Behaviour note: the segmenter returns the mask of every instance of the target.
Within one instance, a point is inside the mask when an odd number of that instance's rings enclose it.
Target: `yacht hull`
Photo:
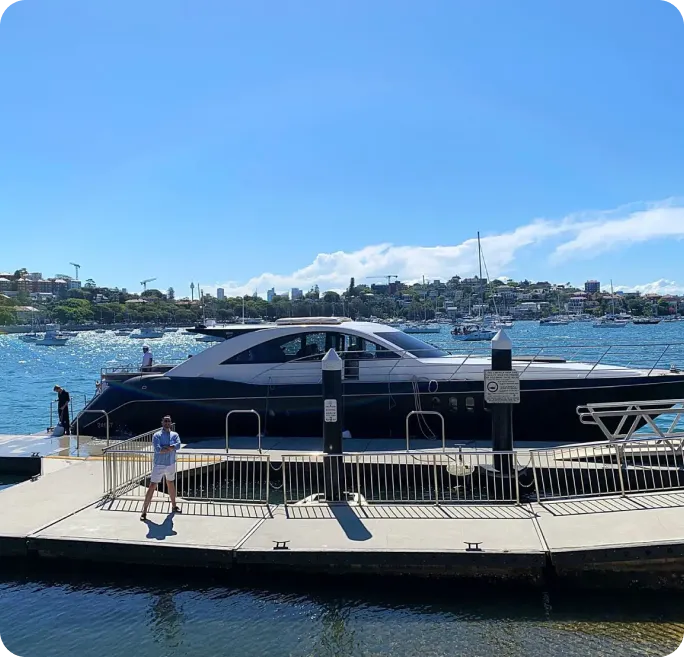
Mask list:
[[[111,436],[137,435],[159,426],[163,415],[170,413],[185,443],[204,438],[225,436],[227,413],[232,410],[257,410],[261,418],[262,431],[265,435],[286,437],[321,436],[323,419],[321,385],[255,385],[210,379],[170,377],[152,374],[121,381],[112,381],[104,392],[93,399],[87,408],[108,411]],[[447,438],[464,440],[487,439],[491,436],[491,413],[484,401],[482,381],[419,382],[417,392],[411,382],[373,383],[345,381],[343,403],[344,427],[353,437],[374,438],[406,438],[406,415],[415,409],[437,411],[444,416]],[[674,374],[656,377],[521,381],[521,402],[513,411],[515,439],[519,441],[596,441],[604,438],[598,428],[580,424],[576,407],[590,403],[684,398],[684,375]],[[436,416],[411,417],[410,432],[413,437],[441,437],[440,421]],[[253,414],[235,414],[230,417],[230,435],[257,435],[257,422]],[[87,413],[80,420],[80,433],[104,437],[106,431],[105,417]]]

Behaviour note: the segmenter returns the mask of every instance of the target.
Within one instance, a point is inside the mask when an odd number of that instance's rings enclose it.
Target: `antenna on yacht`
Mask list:
[[[481,313],[482,311],[482,307],[484,304],[484,292],[482,284],[482,261],[481,250],[480,233],[478,230],[477,235],[478,248],[479,268],[479,279],[480,293]]]

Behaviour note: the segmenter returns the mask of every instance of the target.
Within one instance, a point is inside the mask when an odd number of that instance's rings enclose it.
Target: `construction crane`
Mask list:
[[[391,283],[391,279],[393,278],[398,279],[398,275],[385,275],[381,276],[374,276],[368,277],[366,278],[373,279],[386,278],[388,287]]]
[[[74,266],[75,270],[75,280],[79,280],[79,271],[81,266],[78,264],[72,262],[68,263],[73,266]]]
[[[152,278],[146,279],[140,282],[144,289],[145,292],[147,283],[157,280],[156,276],[155,278]]]

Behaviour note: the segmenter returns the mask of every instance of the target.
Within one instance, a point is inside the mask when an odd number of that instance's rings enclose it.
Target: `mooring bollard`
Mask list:
[[[340,484],[344,469],[342,455],[342,379],[343,362],[334,349],[330,349],[322,359],[323,409],[324,416],[323,421],[324,459],[323,463],[324,469],[325,496],[328,501],[339,501],[341,497]]]
[[[497,452],[511,452],[513,448],[513,437],[512,404],[520,402],[520,389],[518,372],[512,369],[512,343],[504,331],[500,329],[491,342],[491,357],[492,369],[485,372],[485,401],[491,405],[492,427],[492,451]],[[513,456],[498,455],[494,459],[496,470],[505,475],[510,475]]]

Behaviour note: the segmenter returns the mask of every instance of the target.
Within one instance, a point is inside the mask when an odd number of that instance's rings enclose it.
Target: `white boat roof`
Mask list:
[[[288,318],[285,322],[266,324],[233,324],[209,327],[214,330],[235,331],[234,335],[197,354],[168,371],[164,376],[173,377],[227,377],[228,373],[221,365],[234,356],[277,337],[294,336],[304,333],[335,332],[366,338],[378,345],[399,355],[400,361],[377,361],[397,364],[401,362],[405,374],[411,369],[413,374],[444,379],[482,379],[484,370],[491,368],[491,360],[486,354],[472,355],[453,355],[397,328],[375,322],[362,322],[339,318]],[[599,365],[583,362],[523,362],[514,360],[514,368],[520,371],[522,378],[538,379],[555,378],[584,378],[646,376],[650,371],[611,365]],[[400,334],[403,345],[392,342],[390,334]],[[425,345],[425,354],[410,353],[422,349],[421,344]],[[243,365],[236,363],[230,365],[238,368]]]

